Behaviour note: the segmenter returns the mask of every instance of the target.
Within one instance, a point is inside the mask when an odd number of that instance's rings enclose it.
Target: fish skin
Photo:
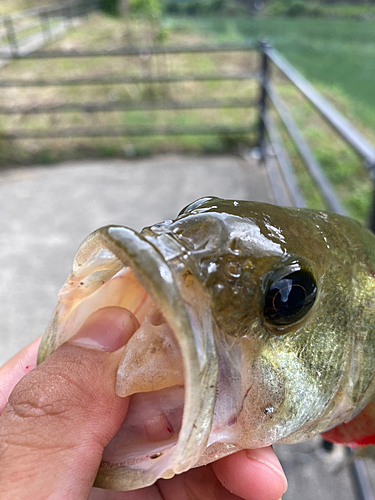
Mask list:
[[[105,467],[101,484],[108,488],[133,489],[150,484],[158,477],[170,477],[196,464],[204,464],[242,448],[254,448],[271,444],[300,442],[360,416],[375,394],[375,236],[358,223],[342,216],[306,209],[278,207],[266,204],[209,197],[198,200],[182,211],[176,220],[162,222],[133,235],[128,249],[129,230],[120,228],[103,228],[89,237],[89,246],[103,245],[135,270],[135,275],[160,306],[176,333],[183,355],[188,403],[179,439],[181,459],[152,479],[150,474],[146,480],[138,468],[134,479],[125,479],[127,471],[119,468],[115,477],[108,478]],[[312,307],[296,321],[283,325],[270,323],[264,313],[264,298],[272,280],[286,269],[294,270],[295,266],[309,271],[316,281],[317,295]],[[211,320],[213,332],[204,332],[203,340],[191,329],[192,317],[188,310],[189,324],[182,316],[176,321],[172,318],[190,301],[199,312],[193,319],[205,325]],[[54,317],[40,350],[39,363],[58,345],[58,312]],[[156,268],[142,261],[142,253],[149,251],[160,259],[160,276],[155,276]],[[375,424],[372,414],[365,433],[374,434]],[[215,431],[225,442],[214,442],[210,437]],[[167,297],[176,297],[173,310],[168,306]],[[187,332],[195,335],[193,348]],[[216,396],[212,397],[212,383],[216,383]],[[193,449],[201,454],[198,463]],[[185,338],[182,326],[186,327]]]
[[[156,228],[156,234],[170,232],[179,233],[180,239],[189,247],[200,271],[205,270],[207,260],[217,265],[217,272],[204,274],[201,278],[211,297],[211,309],[216,322],[226,334],[241,339],[257,336],[258,345],[269,364],[278,366],[284,374],[284,379],[291,378],[293,384],[303,383],[309,385],[300,391],[290,385],[287,407],[284,418],[288,419],[289,405],[298,409],[300,427],[280,442],[298,441],[339,420],[347,420],[370,400],[375,391],[375,330],[374,326],[375,284],[375,239],[372,233],[353,220],[333,214],[304,209],[275,207],[270,205],[211,198],[198,200],[188,207],[176,222]],[[313,309],[300,322],[284,328],[267,325],[262,319],[262,302],[251,296],[251,289],[274,269],[286,265],[295,260],[307,264],[312,269],[318,282],[318,297]],[[231,280],[225,272],[225,264],[230,260],[241,262],[244,271],[239,278]],[[216,227],[216,239],[207,252],[199,250],[194,254],[194,249],[202,247],[202,233],[210,234],[210,225]],[[244,256],[234,255],[232,248],[236,238]],[[223,226],[220,245],[217,231],[218,219]],[[218,295],[213,291],[217,283],[225,285]],[[324,417],[317,405],[326,407]],[[286,400],[277,412],[283,412]],[[331,417],[338,411],[341,417]],[[274,413],[272,427],[276,426]]]

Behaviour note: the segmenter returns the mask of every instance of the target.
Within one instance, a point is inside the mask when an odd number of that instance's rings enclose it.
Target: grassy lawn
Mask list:
[[[332,89],[330,93],[334,101],[337,90],[340,97],[344,96],[353,101],[353,114],[357,115],[358,119],[375,130],[375,94],[374,90],[375,72],[375,20],[367,20],[361,21],[349,20],[302,18],[295,19],[283,18],[230,18],[216,17],[205,18],[201,17],[194,20],[194,31],[209,37],[212,41],[225,43],[266,39],[274,46],[313,83]],[[169,27],[182,30],[191,28],[191,18],[170,18],[167,22]]]
[[[82,76],[95,78],[124,76],[137,78],[148,75],[155,77],[166,74],[175,75],[244,72],[256,67],[257,59],[254,53],[239,52],[230,54],[193,54],[128,57],[114,57],[67,59],[24,60],[16,61],[1,70],[1,79],[70,79]],[[170,84],[144,84],[71,86],[57,87],[3,88],[0,97],[0,105],[10,107],[46,104],[105,102],[120,102],[136,105],[145,101],[158,102],[167,99],[182,103],[223,97],[249,100],[254,97],[257,89],[255,80],[227,81],[181,82]],[[165,151],[181,151],[210,152],[228,150],[228,146],[236,146],[236,138],[229,136],[204,135],[196,136],[110,138],[45,140],[18,140],[16,150],[10,141],[4,141],[0,150],[0,161],[5,162],[55,161],[59,159],[92,155],[96,156],[146,154]],[[2,130],[36,130],[64,128],[71,126],[90,127],[146,127],[152,125],[162,128],[225,126],[253,126],[257,117],[252,109],[229,109],[129,112],[118,111],[94,113],[24,114],[18,114],[1,117]],[[159,25],[138,20],[115,19],[97,14],[92,15],[79,29],[72,29],[67,36],[51,45],[48,49],[79,49],[116,47],[132,43],[148,46],[154,44],[160,31]],[[205,39],[202,35],[176,30],[169,33],[168,43],[187,45],[204,43]]]
[[[167,34],[166,43],[174,45],[244,42],[266,39],[282,52],[332,103],[344,113],[370,142],[375,143],[375,94],[374,90],[375,62],[375,21],[340,20],[303,18],[188,17],[168,17],[163,20],[163,26],[139,20],[116,19],[96,13],[78,28],[70,30],[66,37],[47,48],[79,49],[115,47],[132,44],[152,45]],[[257,53],[235,53],[168,55],[132,57],[105,57],[101,58],[16,61],[1,69],[1,78],[27,78],[31,79],[122,76],[198,74],[244,72],[258,69]],[[39,87],[1,89],[0,105],[9,107],[76,102],[80,103],[118,101],[134,104],[146,101],[172,100],[182,102],[219,98],[257,99],[258,95],[257,83],[253,80],[233,81],[184,82],[171,84],[143,84]],[[0,162],[50,162],[72,157],[139,155],[165,151],[216,152],[236,148],[242,142],[251,147],[254,142],[254,133],[241,136],[224,135],[137,137],[49,139],[39,140],[0,141]],[[34,115],[25,113],[0,117],[0,130],[30,129],[58,129],[71,126],[90,127],[146,127],[152,124],[161,128],[223,125],[252,127],[258,118],[254,109],[241,109],[170,111],[80,113],[76,112]],[[332,134],[325,124],[288,84],[279,79],[279,88],[323,167],[352,215],[363,220],[367,212],[370,200],[371,184],[360,160],[337,138]],[[296,166],[299,179],[311,206],[322,207],[322,203],[291,144],[288,148]]]
[[[275,46],[334,106],[342,112],[370,143],[375,144],[375,36],[375,20],[349,20],[302,18],[292,19],[283,17],[277,18],[200,18],[194,21],[194,28],[197,33],[206,35],[211,42],[230,43],[263,39]],[[371,201],[372,184],[361,160],[329,128],[325,123],[289,84],[280,80],[279,86],[283,96],[313,150],[346,207],[354,218],[364,221],[367,215]],[[302,188],[310,206],[316,208],[321,208],[323,203],[292,145],[284,134]],[[170,27],[184,32],[189,27],[189,20],[181,18],[170,18],[168,22]]]
[[[0,16],[4,15],[11,14],[21,11],[38,7],[43,7],[54,3],[47,0],[1,0],[0,5]]]

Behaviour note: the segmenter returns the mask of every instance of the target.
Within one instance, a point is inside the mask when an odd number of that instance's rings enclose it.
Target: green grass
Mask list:
[[[311,105],[305,101],[293,86],[284,83],[279,85],[279,91],[292,113],[304,136],[335,190],[339,198],[351,216],[363,222],[367,221],[370,206],[373,187],[368,172],[363,166],[363,162],[337,134],[333,133],[330,127],[317,113]],[[323,198],[319,194],[312,180],[298,154],[296,148],[289,139],[284,130],[283,136],[296,171],[297,177],[308,204],[312,208],[321,208],[325,206]]]
[[[220,72],[244,71],[256,63],[255,55],[238,52],[228,59],[227,54],[193,54],[147,57],[117,57],[77,59],[33,60],[16,61],[2,69],[2,78],[30,78],[34,79],[59,78],[122,76],[160,75],[168,71],[174,75],[190,73],[201,74]],[[8,106],[23,106],[47,103],[114,101],[119,100],[135,104],[139,102],[168,99],[179,101],[189,101],[222,97],[250,98],[256,92],[256,83],[252,81],[235,82],[231,81],[213,82],[183,82],[170,85],[155,84],[97,85],[82,87],[18,88],[2,89],[0,104]],[[19,129],[34,130],[74,126],[117,127],[144,127],[152,125],[167,127],[224,125],[254,123],[255,117],[246,110],[226,110],[122,112],[98,113],[63,113],[52,115],[13,115],[0,118],[4,129],[10,130]],[[116,139],[99,138],[94,140],[84,139],[25,141],[17,141],[18,148],[4,147],[0,149],[0,161],[48,161],[57,157],[64,158],[79,155],[83,151],[98,155],[115,154],[122,155],[131,149],[136,154],[173,150],[214,151],[222,150],[230,141],[208,136],[177,136],[172,138]],[[161,28],[142,21],[129,22],[125,19],[116,19],[95,14],[78,30],[71,30],[66,38],[52,44],[49,48],[79,49],[125,45],[130,38],[138,41],[141,34],[147,33],[142,42],[152,43],[154,35]],[[203,43],[205,38],[187,32],[183,34],[179,30],[170,34],[169,41],[174,44],[173,37],[177,36],[180,43]],[[53,154],[46,153],[52,146],[54,150]]]
[[[375,20],[362,21],[302,18],[295,19],[281,18],[231,18],[215,17],[205,18],[201,16],[194,20],[194,31],[209,37],[213,42],[226,43],[266,39],[273,45],[314,84],[332,86],[355,101],[357,117],[375,130],[375,93],[374,89],[375,75]],[[187,18],[170,18],[167,25],[174,29],[188,27],[192,22]],[[374,112],[367,112],[371,107]]]
[[[46,0],[1,0],[0,5],[0,16],[17,12],[24,10],[31,9],[31,8],[44,6],[50,3]]]
[[[375,20],[362,21],[302,18],[295,19],[285,18],[227,18],[211,16],[209,20],[201,17],[195,20],[194,26],[197,33],[206,35],[212,42],[219,43],[250,42],[254,40],[265,39],[278,49],[298,70],[314,84],[317,88],[363,135],[369,142],[375,144],[375,31]],[[312,149],[338,194],[344,205],[352,216],[362,221],[366,220],[371,201],[372,184],[360,158],[339,138],[289,84],[279,80],[279,85],[283,96]],[[321,208],[324,204],[290,140],[283,134],[301,186],[309,205],[314,208]],[[186,30],[188,20],[180,18],[169,19],[169,26],[173,29]]]
[[[339,19],[350,19],[361,20],[375,17],[375,6],[364,0],[360,3],[346,3],[342,1],[335,3],[328,3],[317,0],[273,0],[266,2],[264,9],[261,11],[261,15],[297,17],[325,17]]]
[[[371,142],[375,143],[375,36],[375,20],[359,21],[303,18],[291,19],[287,18],[203,17],[170,17],[165,19],[162,28],[157,24],[138,19],[117,19],[95,14],[78,29],[71,30],[65,38],[53,44],[48,48],[80,49],[121,46],[133,41],[147,45],[153,44],[161,32],[168,34],[167,43],[184,45],[189,44],[247,42],[266,38],[288,58],[359,130]],[[167,70],[172,74],[227,72],[241,72],[258,68],[259,58],[258,53],[231,53],[170,55],[166,56],[122,58],[122,57],[17,61],[2,69],[2,78],[73,78],[81,75],[88,76],[163,74]],[[227,136],[184,136],[41,140],[25,140],[14,143],[3,141],[0,145],[0,162],[51,162],[67,158],[94,156],[133,156],[167,151],[180,152],[213,152],[234,150],[240,140],[251,146],[254,142],[254,133],[243,137]],[[169,85],[132,84],[117,86],[104,86],[1,89],[0,105],[12,106],[45,103],[80,102],[119,100],[134,103],[146,100],[165,99],[187,101],[218,97],[257,98],[259,90],[255,81],[230,81],[197,83],[188,82]],[[304,100],[286,83],[277,78],[280,90],[313,150],[346,207],[355,218],[365,220],[370,201],[371,183],[360,161],[341,140],[337,138]],[[152,125],[168,127],[224,125],[243,126],[256,124],[256,115],[253,110],[226,110],[122,112],[100,113],[95,114],[62,113],[54,115],[14,115],[0,118],[0,130],[59,128],[78,126],[106,127],[110,126],[141,127]],[[286,140],[300,183],[311,207],[322,207],[323,203],[292,144]]]

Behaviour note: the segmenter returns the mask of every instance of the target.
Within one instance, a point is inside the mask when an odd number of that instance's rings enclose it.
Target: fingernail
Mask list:
[[[89,316],[81,328],[72,338],[68,340],[68,343],[88,348],[99,350],[112,352],[117,350],[124,346],[133,334],[140,326],[138,321],[134,315],[128,310],[120,307],[106,307],[98,310]]]
[[[251,459],[261,463],[265,465],[280,476],[284,481],[285,487],[284,494],[288,487],[288,483],[281,465],[279,461],[272,448],[273,447],[265,447],[267,448],[255,449],[249,449],[245,451],[249,459]]]

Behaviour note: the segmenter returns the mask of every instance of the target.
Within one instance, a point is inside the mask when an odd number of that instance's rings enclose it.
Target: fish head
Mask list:
[[[85,240],[78,251],[71,275],[60,292],[58,305],[39,351],[39,362],[73,335],[92,312],[102,307],[115,306],[127,308],[137,317],[140,326],[124,348],[117,374],[116,393],[123,397],[130,396],[130,410],[120,430],[105,450],[96,485],[114,489],[133,489],[146,486],[161,477],[169,478],[194,466],[208,463],[236,450],[303,441],[351,418],[366,405],[374,393],[375,351],[373,304],[375,281],[372,265],[374,258],[374,237],[354,221],[336,215],[302,209],[277,207],[267,204],[203,197],[186,207],[175,220],[168,220],[144,229],[139,233],[125,227],[111,226],[99,229]]]

